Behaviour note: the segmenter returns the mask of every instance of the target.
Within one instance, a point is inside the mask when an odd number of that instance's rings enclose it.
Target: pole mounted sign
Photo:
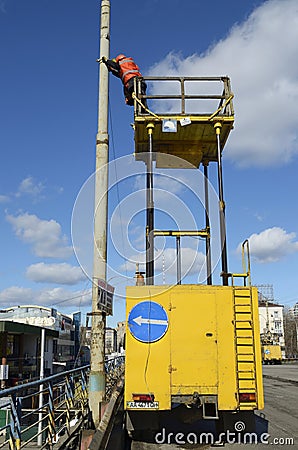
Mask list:
[[[114,287],[110,285],[106,282],[104,280],[98,279],[98,308],[99,310],[104,312],[108,315],[112,315],[113,305],[113,303]]]
[[[164,308],[158,303],[150,301],[145,301],[135,305],[130,312],[128,318],[128,326],[133,337],[143,343],[149,343],[156,342],[164,336],[168,328],[168,317]]]

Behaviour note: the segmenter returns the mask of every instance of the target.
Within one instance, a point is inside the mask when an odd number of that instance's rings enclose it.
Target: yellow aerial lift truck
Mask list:
[[[276,343],[272,343],[267,342],[267,343],[263,342],[261,347],[262,351],[262,358],[263,364],[282,364],[282,353],[280,345]]]
[[[175,84],[175,89],[167,88],[168,95],[144,95],[141,90],[141,79],[135,79],[134,113],[135,159],[146,163],[146,269],[144,281],[138,272],[136,286],[126,288],[126,358],[124,407],[126,411],[126,424],[128,432],[134,437],[151,429],[152,433],[179,430],[203,431],[211,430],[216,436],[228,429],[232,431],[256,431],[260,420],[254,411],[264,408],[257,288],[251,286],[248,240],[242,246],[244,267],[242,273],[232,273],[228,271],[222,172],[222,152],[234,123],[233,97],[228,76],[218,77],[148,77],[144,78],[150,90],[151,83],[162,83]],[[169,163],[170,157],[176,157],[178,167],[183,167],[183,162],[196,168],[203,166],[205,179],[205,224],[201,230],[159,230],[154,226],[153,180],[154,163],[159,167],[174,167]],[[180,237],[195,236],[205,240],[207,273],[206,284],[181,284],[181,266]],[[211,235],[208,206],[208,166],[212,163],[217,164],[221,258],[221,285],[214,285],[212,280],[210,239]],[[173,285],[154,285],[154,239],[159,236],[171,236],[176,239],[177,257],[177,283]],[[206,113],[187,113],[187,105],[206,100],[216,102],[217,107]],[[174,113],[172,107],[168,113],[158,112],[158,103],[162,100],[166,102],[172,101],[178,111]],[[221,85],[219,93],[206,93],[206,87]],[[174,129],[167,133],[166,127]],[[188,93],[188,85],[193,87]]]
[[[278,337],[271,333],[269,325],[269,314],[268,301],[266,301],[266,326],[265,333],[261,333],[261,346],[262,360],[263,364],[282,364],[282,354],[281,347],[278,341],[279,341]]]

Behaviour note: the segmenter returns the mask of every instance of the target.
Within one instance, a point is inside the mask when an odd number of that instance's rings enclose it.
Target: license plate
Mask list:
[[[132,401],[128,401],[126,406],[127,406],[128,409],[158,409],[159,407],[159,402],[150,402]]]

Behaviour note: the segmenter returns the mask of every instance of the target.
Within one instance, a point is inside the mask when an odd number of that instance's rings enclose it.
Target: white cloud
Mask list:
[[[0,203],[6,203],[10,201],[10,197],[6,195],[0,195]]]
[[[6,2],[7,4],[6,0],[0,0],[0,12],[2,13],[6,13]]]
[[[131,246],[132,246],[136,249],[142,251],[144,251],[145,245],[145,234],[144,227],[139,225],[134,225],[130,227],[129,231],[129,235]]]
[[[241,166],[266,166],[287,163],[298,153],[297,133],[298,67],[297,51],[298,29],[298,7],[297,0],[269,0],[256,9],[244,23],[234,26],[227,37],[218,42],[202,55],[193,55],[183,59],[181,55],[172,53],[151,69],[150,76],[211,76],[228,74],[231,78],[235,110],[235,129],[231,134],[225,155]]]
[[[12,224],[16,236],[22,241],[32,245],[33,251],[36,256],[40,257],[59,258],[63,258],[71,256],[73,249],[67,245],[67,238],[62,232],[60,224],[54,220],[44,220],[40,219],[35,215],[25,213],[17,216],[7,215],[6,218],[8,222]]]
[[[200,252],[193,248],[187,247],[181,247],[181,272],[183,277],[190,275],[198,274],[202,267],[205,261],[205,256]],[[169,248],[162,252],[157,252],[157,256],[155,266],[157,271],[162,272],[163,270],[163,265],[166,274],[176,276],[177,272],[177,256],[175,248]]]
[[[36,291],[30,288],[25,288],[16,286],[12,286],[0,292],[0,299],[2,309],[13,306],[20,305],[32,304],[49,307],[55,306],[59,310],[68,307],[76,308],[86,306],[91,306],[91,290],[77,291],[70,291],[63,288],[59,288],[39,290]]]
[[[193,248],[187,247],[183,247],[181,250],[181,269],[182,277],[198,274],[202,268],[205,261],[205,255]],[[175,277],[177,273],[177,263],[176,248],[167,248],[162,251],[159,250],[155,251],[155,264],[154,262],[156,273],[163,273],[168,277]],[[141,264],[140,270],[142,271],[145,266],[145,259],[146,257],[144,252],[133,255],[121,266],[120,271],[124,270],[135,271],[137,262]]]
[[[153,184],[155,189],[164,190],[167,192],[175,193],[180,193],[185,187],[185,183],[187,186],[187,181],[182,180],[182,176],[180,179],[176,179],[172,176],[162,173],[155,173],[154,175]],[[146,190],[146,174],[142,175],[137,175],[135,181],[134,190]]]
[[[261,222],[265,219],[264,218],[263,214],[259,214],[257,211],[255,214],[254,212],[254,217],[260,222]]]
[[[22,180],[22,181],[19,186],[17,191],[16,196],[19,197],[22,195],[29,195],[36,198],[40,196],[42,191],[44,190],[44,186],[42,182],[37,182],[30,176]]]
[[[24,304],[34,303],[33,302],[32,291],[30,288],[26,288],[22,287],[13,286],[8,288],[7,288],[0,292],[0,296],[1,304],[2,309],[6,307],[23,303]]]
[[[31,280],[36,282],[49,283],[55,283],[60,284],[73,285],[87,278],[82,271],[80,267],[72,266],[66,263],[56,264],[46,264],[42,262],[41,263],[33,264],[28,267],[26,271],[26,276]]]
[[[287,255],[298,251],[298,241],[295,241],[296,233],[288,233],[283,229],[279,227],[274,227],[265,230],[258,234],[254,233],[249,237],[250,251],[251,255],[260,263],[276,262]],[[237,251],[241,252],[241,244],[238,245]]]

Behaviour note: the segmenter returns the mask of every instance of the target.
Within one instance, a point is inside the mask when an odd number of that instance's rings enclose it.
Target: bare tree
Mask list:
[[[284,327],[285,345],[285,349],[286,357],[289,358],[297,357],[298,353],[297,346],[297,319],[295,319],[293,315],[290,311],[289,308],[285,307],[284,310]]]

